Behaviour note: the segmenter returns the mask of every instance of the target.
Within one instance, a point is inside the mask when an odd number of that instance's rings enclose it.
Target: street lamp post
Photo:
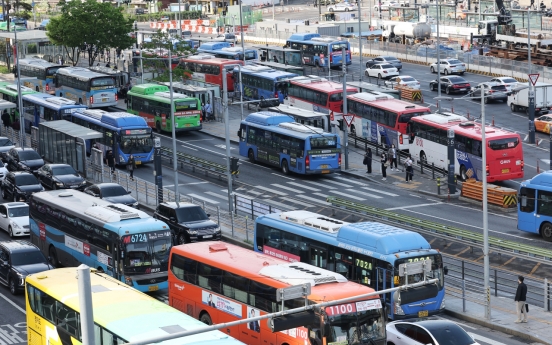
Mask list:
[[[25,146],[25,141],[24,122],[22,100],[21,86],[20,71],[19,61],[18,55],[19,53],[17,45],[17,29],[14,25],[14,64],[17,59],[16,69],[17,67],[18,90],[18,104],[19,112],[20,134],[20,145],[23,149]]]
[[[245,54],[244,42],[243,29],[243,21],[242,16],[243,18],[242,11],[242,2],[243,1],[239,0],[239,6],[240,24],[240,38],[241,42],[243,59],[243,60],[245,64],[246,59]]]
[[[179,25],[179,31],[178,29],[179,35],[179,39],[182,39],[182,31],[181,14],[181,0],[179,0],[178,3],[179,8],[178,9]]]

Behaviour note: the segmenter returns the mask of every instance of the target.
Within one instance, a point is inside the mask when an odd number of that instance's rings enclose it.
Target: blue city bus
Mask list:
[[[386,304],[389,318],[394,320],[433,315],[444,312],[445,300],[444,275],[448,271],[443,265],[442,255],[436,250],[418,233],[376,222],[349,223],[307,211],[291,211],[262,215],[255,219],[254,250],[292,262],[300,261],[339,273],[351,281],[366,285],[378,291],[422,281],[424,277],[423,273],[411,274],[407,277],[399,275],[399,265],[424,260],[431,260],[431,269],[426,275],[426,279],[438,279],[438,283],[401,291],[399,303],[393,295],[400,292],[387,293],[383,296]]]
[[[217,58],[222,58],[236,60],[244,60],[244,52],[245,54],[245,60],[258,60],[258,52],[254,49],[250,49],[246,48],[242,50],[242,47],[236,47],[232,46],[230,42],[207,42],[202,44],[197,50],[199,52],[213,55]]]
[[[20,73],[22,77],[32,77],[23,79],[23,85],[32,89],[38,92],[42,92],[51,94],[55,94],[54,77],[59,69],[65,67],[63,65],[51,63],[45,60],[34,58],[36,59],[19,59],[18,61]]]
[[[282,103],[287,95],[287,80],[298,76],[297,74],[276,70],[269,67],[257,65],[247,65],[241,68],[242,87],[240,88],[239,81],[240,83],[239,73],[240,69],[236,67],[234,70],[234,90],[242,90],[244,100],[260,100],[259,107],[268,107],[277,106]],[[264,100],[278,98],[268,101]]]
[[[346,48],[346,64],[348,65],[352,64],[350,45],[348,41],[337,38],[327,37],[320,37],[320,35],[316,33],[297,33],[290,36],[290,37],[286,42],[286,47],[293,49],[300,50],[301,52],[302,63],[305,65],[322,66],[327,66],[336,67],[342,65],[342,49]],[[320,59],[322,55],[324,59]]]
[[[523,231],[538,234],[547,241],[552,242],[552,170],[543,172],[528,180],[522,182],[519,189],[518,202],[518,216],[517,229]]]
[[[291,172],[301,174],[326,174],[341,171],[341,148],[339,135],[325,132],[321,129],[295,122],[293,116],[272,112],[257,112],[249,115],[242,121],[238,132],[239,142],[239,155],[248,157],[251,162],[260,162],[280,168],[285,175]]]
[[[70,115],[74,112],[80,110],[87,110],[86,106],[82,105],[77,105],[75,101],[62,97],[58,97],[45,93],[36,93],[32,94],[27,94],[22,96],[23,105],[24,121],[25,130],[30,134],[31,126],[38,127],[39,123],[45,121],[66,120],[70,120]]]
[[[103,133],[103,137],[99,139],[95,139],[95,145],[105,153],[111,149],[115,158],[115,164],[124,165],[128,162],[129,156],[133,154],[136,165],[152,163],[154,154],[152,129],[148,125],[145,119],[139,116],[124,112],[109,112],[95,109],[87,110],[82,110],[72,113],[70,121],[98,132]],[[90,153],[92,143],[87,142],[87,153]]]
[[[56,96],[68,98],[80,104],[84,104],[89,108],[99,108],[103,107],[116,106],[118,101],[117,88],[115,77],[101,73],[92,71],[86,68],[78,67],[66,67],[58,70],[54,78],[56,90],[55,92]]]
[[[36,245],[55,267],[76,267],[83,264],[108,274],[142,292],[155,291],[168,288],[168,264],[171,245],[171,231],[167,224],[150,216],[144,212],[129,206],[112,203],[76,190],[56,190],[36,193],[29,198],[30,241]]]

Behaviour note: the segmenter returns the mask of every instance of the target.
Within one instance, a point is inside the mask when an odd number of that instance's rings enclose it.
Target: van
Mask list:
[[[192,37],[190,36],[192,36],[192,32],[189,30],[183,30],[182,33],[182,38]]]

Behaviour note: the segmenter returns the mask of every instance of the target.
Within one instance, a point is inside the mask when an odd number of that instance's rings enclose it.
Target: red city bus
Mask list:
[[[452,129],[455,134],[455,174],[459,175],[463,180],[470,178],[481,180],[483,176],[482,157],[483,146],[481,125],[459,115],[448,113],[417,116],[411,119],[410,152],[415,161],[420,161],[447,170],[447,130]],[[488,182],[524,178],[524,166],[522,142],[519,134],[490,126],[485,126],[486,142],[486,163],[485,170]]]
[[[311,291],[307,303],[313,304],[357,296],[374,292],[372,288],[349,281],[341,274],[300,262],[291,262],[223,242],[208,241],[179,245],[171,248],[169,267],[169,305],[210,325],[225,323],[281,311],[282,303],[277,301],[277,290],[295,285],[311,284]],[[273,333],[266,320],[245,323],[237,326],[224,328],[229,335],[247,344],[299,345],[310,344],[359,344],[358,339],[372,339],[371,344],[384,345],[386,340],[385,323],[386,318],[378,294],[366,299],[319,309],[313,313],[303,312],[295,315],[292,326],[285,330],[278,329]],[[284,309],[291,309],[305,306],[305,298],[298,298],[284,301]],[[312,250],[308,254],[315,260],[325,260],[317,250]]]
[[[197,80],[213,84],[219,85],[222,91],[223,85],[222,80],[223,68],[225,68],[227,72],[227,83],[228,91],[230,92],[234,91],[234,82],[233,80],[234,66],[239,65],[244,65],[243,61],[239,60],[216,58],[214,56],[205,54],[199,54],[180,59],[180,64],[186,69],[192,72],[191,78]]]
[[[288,96],[284,102],[285,104],[312,111],[328,114],[331,112],[339,113],[343,112],[343,84],[330,81],[324,78],[307,76],[301,76],[290,79],[290,83],[288,87]],[[348,95],[359,91],[355,87],[347,86],[346,90]]]
[[[409,143],[407,129],[410,120],[414,117],[431,113],[429,108],[393,98],[391,95],[379,92],[369,91],[347,96],[347,108],[349,115],[354,115],[354,119],[350,128],[351,135],[365,138],[377,143],[389,146],[395,143],[395,147],[400,150],[409,150]]]

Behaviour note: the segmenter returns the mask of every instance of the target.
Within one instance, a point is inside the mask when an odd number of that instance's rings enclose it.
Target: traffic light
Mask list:
[[[222,12],[222,16],[226,16],[226,11],[223,10]]]
[[[235,157],[231,157],[230,160],[230,168],[231,174],[236,176],[237,178],[239,174],[239,166],[238,161],[239,163],[239,158]]]
[[[338,128],[342,131],[344,130],[344,120],[337,120],[338,124]]]

